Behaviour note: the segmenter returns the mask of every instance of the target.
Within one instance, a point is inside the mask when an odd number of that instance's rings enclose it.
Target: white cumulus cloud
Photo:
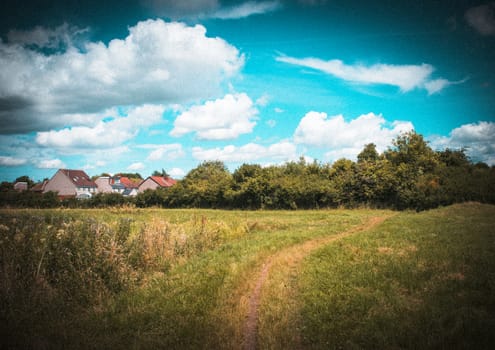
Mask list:
[[[476,30],[483,35],[495,35],[495,1],[487,4],[482,5],[471,8],[466,12],[465,17],[468,23]]]
[[[160,103],[169,104],[189,102],[211,97],[219,92],[223,83],[238,72],[244,63],[244,58],[235,47],[218,37],[212,38],[206,36],[206,28],[200,25],[188,26],[184,23],[168,22],[159,19],[140,22],[129,28],[129,35],[123,39],[113,39],[107,44],[100,42],[87,42],[81,50],[68,43],[65,51],[47,55],[20,43],[37,40],[42,45],[48,45],[50,38],[45,38],[40,34],[38,38],[29,39],[30,33],[12,34],[16,42],[0,42],[0,117],[3,121],[0,127],[0,133],[19,133],[31,131],[42,131],[65,126],[82,113],[99,113],[111,107]],[[34,31],[43,32],[39,28]]]
[[[185,154],[181,144],[174,143],[176,144],[147,145],[141,145],[137,147],[141,148],[145,148],[154,149],[148,154],[147,160],[151,161],[166,160],[174,160],[183,157]]]
[[[193,157],[198,160],[218,160],[228,162],[250,162],[262,159],[277,160],[283,161],[296,159],[296,145],[289,141],[286,140],[267,146],[254,143],[250,143],[239,147],[233,145],[229,145],[222,148],[217,148],[205,149],[201,147],[194,147],[192,151]]]
[[[474,161],[481,161],[491,165],[495,165],[495,122],[482,121],[475,123],[465,124],[452,130],[448,136],[436,136],[430,137],[432,147],[441,150],[446,148],[455,149],[465,148],[468,156]]]
[[[141,162],[135,162],[131,164],[127,167],[127,170],[137,171],[145,169],[145,165]]]
[[[169,169],[171,170],[167,173],[173,178],[181,178],[185,176],[186,174],[186,173],[183,169],[174,167],[176,168]]]
[[[81,126],[43,132],[38,132],[36,138],[37,144],[44,147],[50,147],[66,153],[84,153],[89,149],[98,149],[118,147],[135,136],[140,129],[160,122],[164,111],[165,107],[161,105],[144,105],[129,110],[126,116],[118,116],[116,109],[109,114],[114,118],[109,121],[99,121],[94,127]]]
[[[40,161],[36,163],[36,167],[40,169],[55,169],[66,168],[66,164],[64,162],[57,158],[58,159],[54,159],[40,160]]]
[[[255,119],[257,118],[258,112],[249,96],[244,93],[238,94],[228,94],[220,99],[208,101],[202,105],[195,105],[179,115],[174,122],[174,127],[170,134],[172,136],[177,137],[194,132],[198,139],[211,140],[223,140],[234,139],[243,134],[250,133],[256,124]]]
[[[414,129],[412,122],[402,121],[394,121],[391,123],[387,123],[383,116],[372,113],[365,114],[347,122],[342,115],[329,117],[326,113],[310,111],[301,120],[294,133],[294,141],[299,144],[324,148],[328,149],[326,156],[330,159],[335,160],[342,157],[354,159],[367,143],[374,143],[377,147],[377,151],[382,151],[391,145],[391,141],[400,133]]]
[[[12,156],[0,156],[0,166],[5,166],[10,167],[19,166],[23,165],[27,163],[27,159],[11,157]]]
[[[432,80],[431,75],[435,68],[428,64],[410,65],[375,64],[370,66],[360,64],[352,65],[347,65],[343,61],[336,59],[327,61],[316,58],[302,58],[302,59],[284,56],[280,56],[275,59],[284,63],[316,69],[346,81],[362,84],[381,84],[395,86],[399,88],[402,92],[408,92],[414,89],[423,88],[427,90],[430,95],[440,91],[451,83],[445,79],[440,79]]]

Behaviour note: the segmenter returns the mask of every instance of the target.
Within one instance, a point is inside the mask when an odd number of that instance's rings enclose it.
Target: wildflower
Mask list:
[[[60,240],[61,240],[65,233],[66,232],[62,229],[60,229],[57,231],[56,238]]]

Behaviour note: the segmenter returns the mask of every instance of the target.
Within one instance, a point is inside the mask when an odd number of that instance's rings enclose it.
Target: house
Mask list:
[[[109,176],[100,176],[94,181],[97,186],[99,194],[100,193],[109,193],[113,192],[112,190],[111,181],[111,177]]]
[[[64,198],[70,197],[83,198],[87,198],[98,192],[97,191],[97,186],[84,171],[80,170],[63,169],[59,169],[51,179],[46,184],[43,193],[49,192],[50,191],[57,192],[59,197]]]
[[[137,195],[139,185],[141,181],[139,180],[133,180],[123,176],[117,175],[112,177],[108,176],[103,176],[96,179],[95,182],[98,187],[98,192],[103,193],[119,193],[125,196],[133,196]]]
[[[19,192],[22,192],[27,190],[28,188],[28,184],[27,182],[19,181],[21,182],[16,182],[13,187],[13,189]]]
[[[169,177],[166,178],[161,176],[151,176],[147,178],[139,185],[139,192],[144,192],[144,191],[149,189],[154,190],[158,188],[167,188],[172,186],[176,184],[178,182],[177,181]]]
[[[141,180],[134,180],[124,176],[117,175],[112,178],[113,182],[111,186],[112,186],[113,192],[117,192],[120,193],[125,196],[133,196],[137,195],[139,186],[141,182]]]
[[[46,185],[48,182],[48,180],[44,180],[44,181],[38,183],[34,185],[31,189],[32,192],[41,193],[43,193]]]

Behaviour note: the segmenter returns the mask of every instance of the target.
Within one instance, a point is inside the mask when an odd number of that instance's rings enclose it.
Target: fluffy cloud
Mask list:
[[[355,158],[363,148],[365,144],[374,143],[379,151],[383,151],[399,133],[413,129],[412,122],[396,121],[389,123],[380,115],[369,113],[358,117],[347,122],[342,115],[328,117],[326,113],[321,113],[312,111],[306,114],[301,120],[294,133],[294,140],[296,143],[325,148],[329,149],[327,157],[334,160],[342,157],[351,158]]]
[[[200,25],[191,27],[181,23],[168,23],[158,19],[140,22],[129,29],[129,35],[124,39],[113,39],[107,45],[101,42],[87,42],[81,51],[69,43],[65,51],[54,54],[45,54],[19,43],[27,43],[29,34],[11,35],[17,42],[0,42],[0,117],[2,121],[0,133],[19,133],[33,131],[43,131],[68,125],[80,113],[97,113],[115,106],[164,103],[171,104],[207,98],[219,92],[222,83],[229,77],[237,73],[244,63],[244,59],[237,49],[220,38],[210,38],[206,36],[206,29]],[[37,40],[41,45],[47,45],[47,39],[41,35]]]
[[[97,161],[89,163],[88,163],[81,167],[85,170],[90,170],[104,167],[107,164],[106,161]]]
[[[183,157],[185,154],[181,144],[174,144],[150,145],[141,145],[137,147],[142,148],[146,148],[153,149],[148,156],[146,160],[152,161],[165,160],[163,159],[174,160]]]
[[[495,35],[495,1],[487,4],[471,8],[466,12],[465,17],[468,23],[476,30],[483,35]]]
[[[5,166],[10,167],[19,166],[23,165],[27,163],[27,159],[10,157],[11,156],[0,156],[0,166]]]
[[[59,159],[52,159],[48,160],[42,160],[36,163],[36,167],[40,169],[55,169],[66,168],[66,164],[62,161]]]
[[[183,169],[177,168],[173,168],[167,173],[173,178],[181,178],[186,175],[186,173]]]
[[[477,123],[466,124],[452,130],[448,136],[434,136],[430,138],[432,147],[439,149],[449,148],[454,149],[466,148],[467,153],[473,161],[482,161],[495,166],[495,122],[481,121]]]
[[[258,111],[251,100],[245,93],[240,94],[227,94],[224,98],[206,102],[205,104],[193,106],[178,116],[174,123],[174,128],[170,134],[175,137],[183,136],[188,133],[195,132],[198,139],[213,140],[225,140],[237,138],[239,135],[251,132],[256,124],[253,120],[257,117]]]
[[[346,81],[363,84],[380,84],[396,86],[403,92],[407,92],[417,88],[424,88],[431,94],[438,92],[451,83],[445,79],[441,79],[431,80],[430,77],[434,70],[433,66],[428,64],[414,65],[402,65],[376,64],[371,66],[367,66],[359,64],[355,65],[347,65],[342,61],[337,59],[326,61],[315,58],[305,58],[301,59],[284,56],[280,56],[275,59],[281,62],[316,69]]]
[[[131,139],[136,135],[140,128],[147,127],[160,122],[164,111],[165,107],[160,105],[145,105],[131,109],[126,114],[126,116],[118,116],[117,110],[109,111],[111,121],[100,121],[93,127],[82,126],[37,133],[36,142],[39,146],[54,148],[65,153],[84,153],[89,149],[114,148]]]
[[[136,171],[142,170],[146,167],[145,166],[142,162],[135,162],[131,164],[127,167],[127,170]]]
[[[204,149],[201,147],[194,147],[192,151],[193,157],[198,160],[218,160],[228,162],[250,162],[262,159],[278,160],[282,161],[296,159],[296,146],[292,143],[288,141],[281,141],[281,142],[273,144],[268,147],[253,143],[250,143],[240,147],[229,145],[222,148]]]

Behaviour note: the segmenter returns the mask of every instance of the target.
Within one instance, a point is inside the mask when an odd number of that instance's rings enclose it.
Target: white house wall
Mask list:
[[[150,178],[149,178],[140,184],[139,188],[139,192],[144,192],[144,191],[149,189],[154,190],[160,186],[154,181]]]
[[[112,188],[110,184],[110,178],[108,177],[100,177],[96,179],[95,182],[98,188],[98,192],[103,193],[110,193],[112,192]]]
[[[73,196],[77,194],[76,187],[71,180],[66,177],[61,171],[57,171],[57,172],[48,182],[45,187],[44,192],[45,193],[50,191],[57,192],[59,196]]]

